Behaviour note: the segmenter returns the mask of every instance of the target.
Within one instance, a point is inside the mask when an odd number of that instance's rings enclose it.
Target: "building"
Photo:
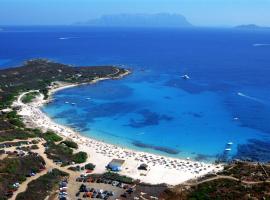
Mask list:
[[[125,160],[118,159],[114,159],[107,165],[107,169],[109,169],[113,171],[121,171],[123,166],[125,162]]]

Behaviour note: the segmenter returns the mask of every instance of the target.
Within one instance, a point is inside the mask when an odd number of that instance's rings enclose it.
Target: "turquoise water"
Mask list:
[[[270,160],[270,65],[270,46],[254,46],[254,44],[270,44],[270,31],[247,31],[228,29],[115,29],[76,27],[7,27],[0,34],[0,66],[4,67],[16,65],[27,59],[37,57],[46,57],[57,61],[79,66],[89,65],[120,64],[132,70],[132,74],[120,80],[109,80],[93,85],[89,85],[66,89],[55,94],[54,101],[42,109],[59,123],[70,126],[79,131],[84,135],[129,148],[177,157],[191,157],[197,160],[211,161],[221,158],[236,158],[266,161]],[[188,74],[192,78],[186,81],[180,77],[184,74]],[[76,105],[65,104],[66,101],[76,103]],[[228,154],[224,153],[226,148],[231,148]],[[60,40],[63,36],[71,39]],[[234,145],[226,145],[232,141]]]
[[[239,121],[234,118],[224,105],[222,96],[216,93],[207,91],[199,93],[192,94],[180,89],[165,85],[170,80],[171,76],[163,77],[162,81],[149,82],[147,81],[137,82],[135,77],[140,75],[136,73],[123,80],[101,82],[95,85],[81,86],[77,88],[72,88],[58,92],[55,96],[56,101],[44,108],[44,111],[60,123],[67,124],[77,129],[87,136],[110,143],[134,149],[152,152],[159,154],[180,157],[190,157],[194,159],[212,160],[216,159],[218,154],[223,154],[228,142],[233,142],[232,148],[229,157],[237,153],[237,145],[246,143],[250,138],[268,138],[268,134],[246,127],[241,127]],[[149,148],[144,148],[134,145],[134,143],[144,144]],[[185,84],[189,84],[186,80],[182,80],[178,77],[175,77]],[[65,104],[66,101],[75,103],[77,105]],[[163,147],[157,151],[155,147]]]

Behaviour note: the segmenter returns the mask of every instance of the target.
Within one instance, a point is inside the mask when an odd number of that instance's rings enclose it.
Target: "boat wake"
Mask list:
[[[238,92],[237,95],[248,99],[254,101],[261,103],[265,104],[264,103],[266,102],[262,100],[251,96],[245,95],[244,93]]]
[[[266,46],[270,46],[270,44],[264,44],[256,43],[258,44],[253,44],[254,47],[261,47]]]
[[[66,40],[78,38],[79,37],[61,37],[57,39],[61,40]]]
[[[141,133],[137,133],[137,135],[144,135],[146,133],[144,132],[139,132]]]

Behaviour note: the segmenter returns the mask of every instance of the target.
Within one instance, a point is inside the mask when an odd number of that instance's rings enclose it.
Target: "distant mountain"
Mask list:
[[[245,25],[240,25],[235,27],[235,28],[242,29],[248,29],[252,30],[259,29],[270,29],[270,27],[264,27],[253,24],[249,24]]]
[[[188,27],[193,26],[188,22],[184,16],[177,14],[173,14],[161,13],[159,14],[125,14],[109,15],[105,15],[99,18],[90,20],[89,21],[76,23],[75,25],[92,26],[113,27]]]

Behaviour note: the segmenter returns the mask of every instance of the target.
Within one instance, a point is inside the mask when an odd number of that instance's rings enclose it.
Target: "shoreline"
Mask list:
[[[221,165],[212,164],[170,157],[125,148],[93,139],[82,135],[78,132],[69,127],[58,124],[49,117],[40,109],[43,105],[52,101],[54,93],[61,90],[85,84],[94,84],[100,81],[109,79],[111,78],[101,78],[93,80],[89,83],[77,84],[73,84],[57,82],[55,86],[50,88],[48,94],[48,99],[44,100],[44,96],[42,94],[33,102],[29,104],[25,104],[20,101],[23,96],[31,91],[20,94],[16,101],[12,104],[20,107],[18,114],[22,116],[23,120],[27,127],[38,128],[43,131],[52,130],[66,139],[71,139],[79,145],[78,151],[85,151],[89,156],[87,162],[95,163],[96,167],[93,173],[104,173],[106,170],[105,166],[113,159],[124,159],[125,163],[120,174],[128,176],[134,179],[138,179],[143,182],[151,184],[159,184],[164,183],[170,185],[175,185],[180,184],[188,180],[198,178],[206,174],[219,171],[223,168]],[[144,163],[148,165],[148,171],[141,171],[137,169],[140,164]],[[127,72],[114,79],[120,78],[130,73],[128,70]]]

